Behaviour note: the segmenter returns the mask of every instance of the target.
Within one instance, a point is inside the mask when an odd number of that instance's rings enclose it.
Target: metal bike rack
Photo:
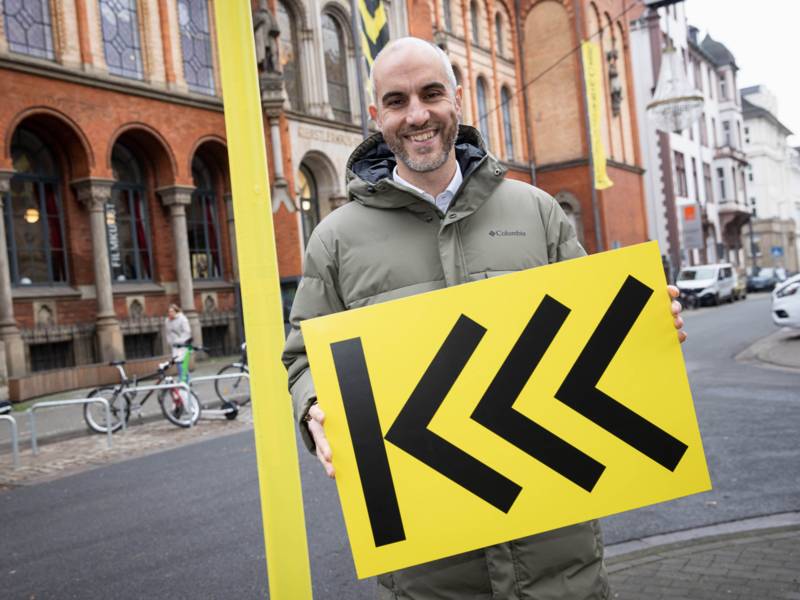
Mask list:
[[[198,382],[213,381],[224,379],[228,379],[246,377],[249,381],[249,373],[245,372],[240,373],[234,373],[219,375],[220,374],[196,377],[191,377],[189,384],[193,385]],[[214,416],[222,416],[226,415],[234,409],[228,408],[226,409],[205,409],[202,413],[210,414]]]
[[[11,415],[0,415],[0,420],[9,422],[11,430],[12,440],[13,468],[16,469],[19,467],[19,452],[18,429],[16,421]]]
[[[131,393],[137,393],[143,391],[180,388],[186,390],[188,396],[192,391],[189,385],[184,382],[175,382],[173,383],[142,386],[138,386],[126,388],[121,391],[122,394]],[[192,428],[194,424],[194,420],[190,418],[189,423],[189,427]],[[198,409],[201,415],[202,413],[202,408],[200,405],[198,399]],[[123,430],[126,429],[125,419],[123,419]]]
[[[28,415],[30,426],[31,444],[31,448],[34,455],[38,454],[37,436],[35,418],[35,411],[42,408],[82,404],[101,403],[104,407],[106,415],[106,421],[109,425],[107,428],[107,444],[108,448],[112,448],[111,413],[107,399],[94,397],[90,398],[44,401],[35,403],[26,411]]]

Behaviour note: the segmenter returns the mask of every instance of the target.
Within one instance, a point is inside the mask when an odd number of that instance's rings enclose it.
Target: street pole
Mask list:
[[[364,85],[362,69],[364,62],[362,51],[358,8],[357,7],[357,0],[351,0],[351,27],[354,47],[356,60],[356,77],[359,96],[362,136],[365,140],[369,135],[368,124],[368,119],[364,91]]]
[[[595,185],[595,177],[592,136],[589,109],[589,104],[586,86],[586,78],[583,51],[580,52],[580,65],[582,94],[584,106],[584,119],[588,148],[588,165],[591,184],[591,200],[594,222],[594,230],[596,242],[595,252],[601,252],[605,249],[602,237],[602,232],[600,222],[600,214],[597,195],[597,191]],[[583,39],[581,28],[581,2],[584,0],[575,0],[574,4],[575,8],[575,20],[576,38],[580,46]]]

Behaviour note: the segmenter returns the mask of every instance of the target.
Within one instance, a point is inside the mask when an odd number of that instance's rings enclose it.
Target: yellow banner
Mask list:
[[[710,489],[710,482],[680,347],[674,330],[659,249],[653,242],[305,321],[302,326],[319,402],[326,414],[325,429],[333,450],[336,479],[358,576],[362,578],[615,513]]]
[[[602,62],[599,44],[584,40],[581,45],[582,51],[587,101],[589,116],[592,154],[594,171],[593,176],[595,189],[602,190],[610,187],[614,184],[609,178],[606,171],[606,152],[603,145],[601,127],[601,100],[603,92]]]
[[[282,308],[265,148],[261,101],[257,73],[250,1],[226,0],[214,2],[227,137],[245,328],[248,344],[255,440],[268,572],[270,597],[276,600],[310,600],[312,596],[311,581],[294,424],[286,384],[286,372],[280,360],[284,339]]]

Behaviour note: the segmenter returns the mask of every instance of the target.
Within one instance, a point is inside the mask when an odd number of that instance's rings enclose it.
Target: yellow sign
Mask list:
[[[326,414],[325,429],[333,450],[336,479],[358,576],[362,578],[540,532],[710,489],[710,482],[680,348],[672,321],[658,245],[653,242],[305,321],[302,326],[319,402]]]
[[[585,41],[581,44],[582,50],[585,84],[590,126],[591,148],[594,172],[593,176],[595,189],[602,190],[610,187],[614,184],[607,175],[606,166],[606,155],[601,132],[601,100],[603,92],[602,63],[599,44],[593,42]]]

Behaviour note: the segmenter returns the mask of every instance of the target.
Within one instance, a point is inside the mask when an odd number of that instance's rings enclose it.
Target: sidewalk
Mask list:
[[[36,413],[37,444],[41,445],[70,439],[81,436],[92,435],[83,418],[83,406],[70,406],[49,408]],[[237,360],[239,356],[235,355],[204,361],[198,361],[192,373],[193,377],[216,374],[223,366]],[[22,405],[26,408],[38,401],[85,398],[93,388],[66,391],[39,397],[28,401]],[[13,410],[11,414],[16,419],[21,449],[27,447],[30,440],[29,421],[25,411]],[[154,393],[144,405],[140,414],[142,420],[147,421],[161,417],[161,409]],[[212,382],[201,382],[193,386],[203,405],[207,404],[216,397]],[[11,434],[7,424],[0,422],[0,456],[11,451]],[[131,415],[131,423],[136,424],[139,420],[139,416]]]
[[[783,328],[758,341],[735,357],[737,361],[753,364],[759,364],[782,368],[795,369],[800,369],[800,330],[796,329]]]
[[[607,562],[613,599],[626,600],[790,600],[800,600],[800,513],[788,513],[707,527],[615,545],[607,549]]]

